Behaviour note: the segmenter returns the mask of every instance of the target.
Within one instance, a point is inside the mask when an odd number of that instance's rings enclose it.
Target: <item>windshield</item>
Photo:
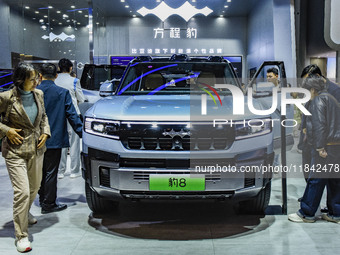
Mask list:
[[[131,65],[127,74],[119,89],[118,95],[125,94],[170,94],[188,94],[194,91],[201,93],[204,87],[213,87],[217,84],[231,84],[238,87],[237,79],[234,75],[229,64],[225,62],[220,63],[194,62],[183,62],[179,63],[163,62],[143,62],[141,63],[135,63]],[[230,93],[229,90],[225,90],[224,93]]]
[[[99,90],[102,83],[108,80],[112,80],[114,85],[115,85],[115,89],[116,89],[122,76],[126,66],[99,65],[87,64],[86,64],[84,68],[82,76],[80,82],[83,89],[98,91]]]

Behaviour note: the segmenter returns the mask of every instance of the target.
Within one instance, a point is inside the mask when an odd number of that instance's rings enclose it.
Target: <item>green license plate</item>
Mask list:
[[[161,174],[163,175],[150,175],[149,180],[149,189],[153,191],[204,191],[205,189],[205,180],[204,175],[190,176],[192,175],[165,175]]]

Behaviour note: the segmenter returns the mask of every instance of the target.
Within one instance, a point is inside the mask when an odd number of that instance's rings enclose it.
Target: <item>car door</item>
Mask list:
[[[256,72],[248,85],[248,88],[252,88],[253,97],[260,101],[261,105],[266,109],[270,109],[272,105],[273,101],[273,88],[277,87],[277,106],[275,111],[271,114],[271,118],[275,121],[273,125],[274,139],[274,150],[276,154],[279,154],[281,150],[281,138],[284,133],[286,137],[285,145],[286,150],[290,150],[294,146],[293,129],[292,125],[295,125],[295,122],[291,121],[294,117],[294,106],[289,104],[286,109],[286,115],[282,114],[281,104],[282,88],[286,88],[291,87],[287,82],[286,72],[285,71],[284,62],[280,61],[265,61]],[[267,80],[267,72],[272,70],[272,68],[276,68],[278,72],[278,84],[273,84],[276,83],[269,78]],[[290,94],[286,93],[286,98],[291,98]],[[284,125],[280,124],[283,120]]]
[[[122,76],[126,68],[126,65],[105,65],[85,64],[82,75],[80,81],[81,86],[84,94],[86,98],[85,102],[79,105],[80,110],[82,115],[97,101],[101,98],[99,94],[99,90],[101,85],[105,82],[111,82],[114,86],[114,92],[119,84]]]

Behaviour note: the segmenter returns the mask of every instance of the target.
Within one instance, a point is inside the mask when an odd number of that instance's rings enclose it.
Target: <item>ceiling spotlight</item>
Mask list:
[[[56,13],[61,13],[61,11],[57,11]]]
[[[29,6],[25,6],[25,9],[30,9],[30,7]]]
[[[48,18],[48,16],[46,15],[44,15],[44,18]]]
[[[83,16],[87,18],[89,16],[87,14]]]
[[[137,15],[133,15],[134,19],[136,16]]]
[[[78,22],[76,23],[79,25],[82,23]]]
[[[95,23],[98,25],[101,23],[97,22]]]
[[[42,23],[45,21],[42,19],[40,19],[39,22]]]
[[[121,0],[121,2],[125,2],[125,0]]]
[[[125,5],[125,8],[129,8],[129,5]]]
[[[228,8],[230,6],[226,5],[225,4],[224,8]]]
[[[219,16],[222,18],[225,16],[221,15]]]
[[[39,11],[35,11],[36,14],[39,14]]]
[[[231,0],[227,0],[227,2],[231,2]]]
[[[48,6],[49,9],[52,9],[54,7],[52,6]]]
[[[75,8],[76,7],[72,5],[71,8]]]
[[[68,15],[64,14],[63,13],[63,18],[68,18]]]
[[[158,0],[155,2],[160,2],[162,0]]]
[[[197,0],[192,0],[193,3],[197,2],[195,1]]]
[[[62,25],[62,23],[60,22],[57,24]]]
[[[81,9],[80,11],[79,9],[78,13],[82,13]]]

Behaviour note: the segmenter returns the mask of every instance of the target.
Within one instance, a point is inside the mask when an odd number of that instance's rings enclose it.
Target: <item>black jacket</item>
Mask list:
[[[340,86],[337,84],[333,82],[332,82],[328,79],[326,79],[326,82],[327,92],[333,96],[334,96],[337,101],[340,102]]]
[[[322,92],[311,101],[308,110],[311,112],[312,116],[307,116],[306,121],[307,134],[307,138],[308,142],[312,144],[315,149],[325,148],[326,144],[333,142],[340,143],[340,106],[336,99],[330,94],[326,92]]]

